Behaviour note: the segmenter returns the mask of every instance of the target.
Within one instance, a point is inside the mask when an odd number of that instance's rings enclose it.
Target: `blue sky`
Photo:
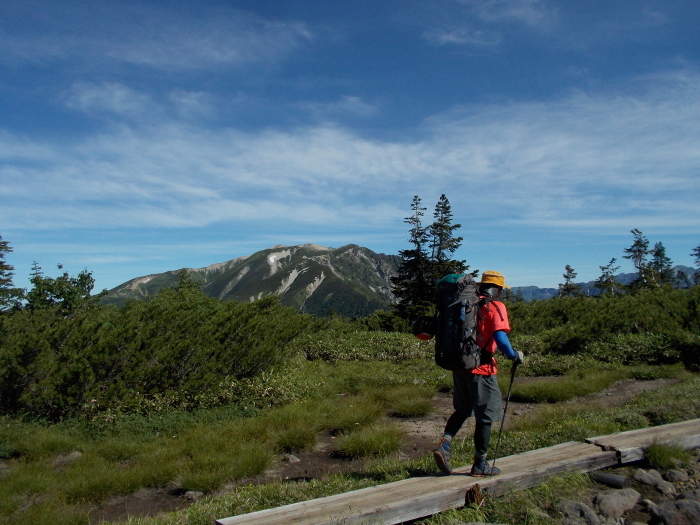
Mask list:
[[[2,0],[0,16],[0,234],[15,250],[5,259],[15,267],[15,285],[25,287],[34,260],[51,276],[59,263],[73,275],[86,268],[94,274],[97,289],[111,288],[134,277],[185,267],[199,268],[277,245],[312,243],[335,247],[353,243],[390,254],[409,247],[406,218],[414,194],[422,197],[428,223],[440,194],[447,194],[465,243],[456,255],[476,269],[502,271],[511,285],[557,286],[568,263],[583,281],[594,280],[612,257],[617,258],[622,271],[633,271],[622,251],[632,243],[631,228],[640,229],[652,244],[661,240],[675,264],[694,265],[690,253],[700,242],[700,5],[697,1],[379,0],[357,1],[58,1]]]

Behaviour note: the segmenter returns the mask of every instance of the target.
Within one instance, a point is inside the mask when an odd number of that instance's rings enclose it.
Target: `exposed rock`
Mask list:
[[[685,492],[678,496],[678,500],[684,499],[688,499],[700,502],[700,489],[696,489],[689,491]]]
[[[662,481],[655,486],[656,490],[667,496],[671,496],[676,494],[676,490],[675,486],[671,483],[666,481]]]
[[[644,499],[640,502],[644,508],[651,514],[653,515],[657,515],[658,511],[658,506],[652,501],[648,499]]]
[[[652,515],[664,525],[695,525],[700,524],[700,502],[689,499],[679,499],[679,500],[665,503],[655,509]]]
[[[684,482],[689,480],[689,476],[686,472],[679,470],[669,470],[662,476],[666,481],[674,483]]]
[[[603,492],[596,495],[593,500],[595,506],[603,516],[607,517],[616,518],[620,517],[627,511],[632,509],[641,498],[641,494],[634,489],[628,488],[629,489],[614,490]]]
[[[299,463],[301,460],[296,456],[292,454],[285,454],[282,459],[284,461],[290,463]]]
[[[676,488],[672,483],[665,481],[659,472],[653,469],[647,471],[639,469],[634,472],[633,479],[636,481],[643,484],[655,487],[661,493],[668,496],[676,494]]]
[[[633,479],[638,482],[647,485],[655,487],[659,483],[664,481],[662,475],[657,471],[652,469],[647,471],[641,469],[637,469],[633,475]]]
[[[204,493],[199,491],[186,491],[183,497],[188,500],[190,500],[194,502],[198,501],[202,498],[204,497]]]
[[[561,521],[562,525],[600,525],[600,519],[590,507],[584,503],[571,500],[564,500],[556,506],[556,510],[562,513],[565,518]]]

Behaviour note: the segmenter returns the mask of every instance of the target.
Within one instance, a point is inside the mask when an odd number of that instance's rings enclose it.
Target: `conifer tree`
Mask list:
[[[451,259],[452,254],[460,247],[463,237],[455,237],[455,231],[462,225],[452,223],[452,210],[447,197],[443,194],[436,205],[434,212],[434,222],[426,228],[422,223],[425,210],[418,196],[414,196],[411,208],[413,213],[403,221],[411,226],[409,241],[412,245],[411,249],[399,251],[402,260],[396,276],[391,278],[392,291],[399,301],[393,309],[398,316],[411,321],[421,315],[432,314],[435,301],[435,283],[441,278],[450,273],[465,273],[469,267],[462,261]]]
[[[461,245],[464,237],[455,237],[455,231],[461,228],[461,224],[452,224],[453,216],[450,203],[445,194],[442,194],[434,210],[434,221],[429,228],[431,255],[431,271],[434,283],[445,275],[452,273],[463,273],[467,271],[468,267],[463,260],[454,260],[450,258]]]
[[[620,291],[621,286],[615,279],[615,273],[619,270],[620,266],[615,266],[616,258],[612,258],[606,266],[598,266],[601,270],[602,274],[595,282],[595,286],[603,291],[604,294],[607,293],[614,295]]]
[[[637,278],[630,285],[631,288],[645,287],[649,285],[648,276],[648,270],[647,257],[650,253],[649,248],[649,242],[639,229],[630,230],[634,237],[633,245],[624,250],[623,258],[631,260],[637,272]]]
[[[411,225],[409,232],[409,242],[413,248],[400,251],[401,263],[398,269],[397,275],[391,278],[392,292],[399,300],[394,309],[398,316],[407,319],[420,315],[429,307],[433,300],[430,276],[430,261],[426,248],[428,241],[428,232],[421,222],[426,208],[422,207],[420,198],[416,194],[411,205],[412,215],[404,219],[404,223]]]
[[[577,275],[575,271],[570,265],[566,265],[565,268],[566,273],[563,276],[565,281],[563,284],[559,284],[559,297],[570,296],[581,296],[581,288],[573,282]]]
[[[696,285],[700,284],[700,267],[700,252],[700,245],[696,246],[690,255],[694,257],[694,263],[696,267],[696,271],[694,274],[694,278],[693,280]]]
[[[14,267],[5,262],[5,254],[13,251],[8,242],[3,240],[0,234],[0,313],[14,308],[18,308],[21,300],[24,294],[24,290],[13,286]]]
[[[666,250],[661,242],[657,242],[650,253],[652,257],[648,267],[651,280],[658,286],[671,285],[673,281],[673,277],[672,261],[666,254]]]
[[[57,278],[46,277],[38,264],[34,262],[30,281],[34,287],[26,293],[27,305],[28,310],[39,310],[57,307],[60,314],[66,317],[72,317],[78,312],[96,305],[101,298],[107,293],[106,289],[96,295],[90,295],[95,282],[91,272],[85,269],[73,278],[65,271]],[[59,264],[57,269],[62,270],[63,266]]]

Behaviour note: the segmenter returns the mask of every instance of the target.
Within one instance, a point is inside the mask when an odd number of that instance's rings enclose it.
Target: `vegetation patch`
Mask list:
[[[591,370],[581,370],[571,371],[555,380],[548,379],[537,380],[522,384],[515,384],[511,397],[514,401],[538,403],[555,403],[565,401],[599,392],[608,387],[615,382],[628,376],[626,371],[618,369],[595,369]]]
[[[680,447],[666,444],[654,443],[644,449],[644,456],[650,467],[657,469],[669,469],[678,468],[680,465],[688,463],[692,460],[693,456],[691,452]]]
[[[351,458],[361,458],[369,456],[384,456],[399,450],[402,443],[402,431],[393,425],[381,424],[364,427],[341,434],[336,441],[336,447],[340,455]]]

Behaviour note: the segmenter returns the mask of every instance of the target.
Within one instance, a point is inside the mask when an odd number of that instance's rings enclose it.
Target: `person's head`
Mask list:
[[[479,283],[479,287],[480,295],[489,296],[495,299],[499,299],[503,288],[511,288],[505,284],[505,276],[499,272],[495,271],[487,271],[482,274],[481,280]]]

